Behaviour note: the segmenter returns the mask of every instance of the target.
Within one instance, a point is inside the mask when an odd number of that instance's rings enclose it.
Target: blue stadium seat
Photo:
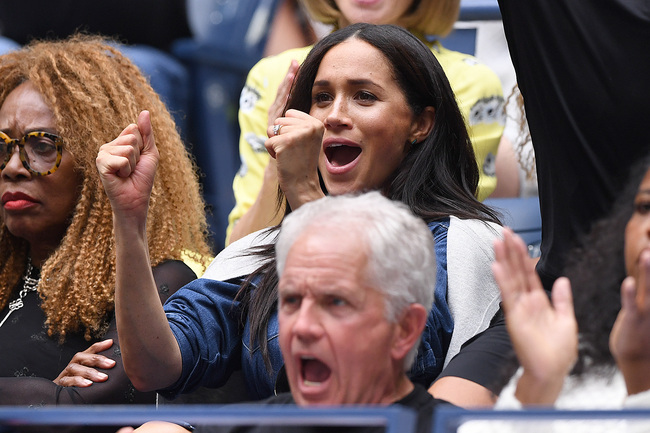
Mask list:
[[[485,200],[484,203],[491,207],[501,214],[503,223],[510,228],[521,237],[527,245],[531,257],[539,257],[541,240],[542,224],[538,197],[530,197],[528,198],[494,198]]]
[[[498,5],[497,0],[462,0],[459,18],[460,22],[501,20],[500,11]],[[451,33],[441,40],[442,44],[447,48],[452,50],[474,55],[476,51],[477,28],[468,27],[470,28],[455,28]]]
[[[499,9],[497,0],[461,0],[461,7],[459,17],[459,21],[480,21],[501,20],[500,10]]]

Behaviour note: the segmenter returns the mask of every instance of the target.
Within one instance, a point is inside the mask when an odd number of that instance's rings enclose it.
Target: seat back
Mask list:
[[[498,5],[497,0],[462,0],[460,10],[458,22],[450,34],[440,40],[443,46],[449,49],[472,55],[476,55],[476,44],[478,31],[477,27],[471,25],[471,21],[497,21],[501,20],[500,11]]]
[[[542,224],[538,197],[528,197],[524,198],[517,197],[515,198],[499,198],[487,199],[483,202],[501,214],[503,224],[509,227],[524,240],[528,247],[530,257],[539,257],[541,240]]]

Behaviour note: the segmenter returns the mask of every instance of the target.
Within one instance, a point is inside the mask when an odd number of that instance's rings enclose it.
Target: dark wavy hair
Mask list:
[[[322,59],[330,49],[350,39],[362,40],[381,51],[391,67],[395,79],[404,93],[408,104],[415,116],[420,115],[427,106],[435,108],[435,123],[431,134],[423,141],[413,146],[394,175],[387,194],[389,198],[403,202],[416,214],[428,222],[452,215],[462,218],[475,218],[498,222],[498,218],[490,209],[475,198],[479,177],[479,172],[472,144],[453,92],[443,69],[429,48],[410,32],[398,26],[358,23],[333,33],[316,44],[304,62],[295,81],[286,107],[309,113],[312,102],[312,87]]]
[[[428,222],[444,219],[452,215],[464,219],[479,219],[500,224],[497,213],[476,199],[479,176],[479,172],[473,148],[463,118],[448,80],[441,65],[428,47],[404,28],[392,25],[378,25],[358,23],[333,32],[317,43],[303,62],[292,88],[286,109],[296,109],[308,113],[312,104],[312,87],[322,60],[330,49],[350,39],[358,39],[366,42],[383,53],[414,115],[420,115],[427,106],[435,108],[435,122],[432,131],[426,139],[412,146],[395,173],[391,177],[383,191],[388,198],[405,203],[414,214]],[[276,309],[278,279],[275,268],[274,245],[267,245],[255,249],[254,253],[268,257],[268,261],[246,280],[240,289],[239,296],[245,306],[244,314],[249,316],[251,329],[251,345],[258,340],[268,368],[270,364],[267,356],[266,335],[268,321]],[[260,281],[256,288],[251,281]],[[321,187],[327,193],[322,182]]]
[[[609,215],[595,223],[577,247],[569,254],[564,274],[570,279],[574,298],[574,304],[580,337],[578,361],[572,373],[579,376],[588,371],[601,371],[610,370],[616,365],[609,348],[609,335],[621,307],[620,292],[621,283],[626,278],[626,270],[624,258],[625,240],[625,228],[634,212],[634,202],[640,183],[650,167],[650,157],[646,157],[635,165],[630,172],[626,185],[616,201]]]

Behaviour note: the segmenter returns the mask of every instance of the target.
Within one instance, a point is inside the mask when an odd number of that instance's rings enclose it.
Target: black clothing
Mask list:
[[[463,344],[462,348],[443,370],[437,379],[449,376],[458,377],[472,381],[490,390],[495,396],[499,395],[519,366],[505,323],[505,319],[502,309],[499,309],[486,330],[478,334]]]
[[[344,432],[365,433],[379,433],[384,431],[384,427],[318,426],[279,426],[257,425],[255,426],[240,426],[236,427],[216,426],[196,426],[194,432],[199,433],[310,433]],[[417,433],[430,433],[434,409],[440,404],[451,404],[443,400],[436,399],[428,393],[424,387],[415,384],[412,392],[394,404],[411,408],[417,413]],[[257,404],[266,405],[292,405],[296,403],[290,393],[285,393],[255,403]]]
[[[0,33],[22,45],[35,38],[42,39],[64,38],[79,30],[118,38],[122,42],[130,44],[144,44],[168,51],[171,43],[176,39],[191,36],[186,13],[185,0],[113,0],[109,1],[95,0],[0,0]]]
[[[90,341],[84,339],[83,332],[67,334],[65,343],[59,344],[58,337],[48,337],[44,313],[40,307],[40,300],[37,292],[30,292],[23,300],[24,306],[12,313],[0,329],[0,405],[22,405],[39,406],[65,404],[123,404],[132,403],[155,404],[155,392],[144,393],[136,391],[128,379],[123,369],[115,320],[112,312],[108,330],[102,338]],[[101,354],[116,361],[115,367],[103,371],[110,376],[107,381],[84,388],[59,386],[52,382],[62,371],[76,353],[84,350],[97,341],[112,338],[114,342],[112,346]],[[169,261],[160,264],[152,271],[163,302],[179,288],[196,277],[193,271],[181,261]],[[8,310],[8,305],[0,313],[0,321],[4,318]],[[17,289],[10,301],[17,297]]]
[[[650,149],[648,135],[648,120],[650,116],[650,58],[647,54],[647,45],[650,40],[650,3],[646,0],[499,0],[508,45],[523,98],[536,157],[542,225],[541,259],[536,267],[548,291],[557,276],[562,275],[567,253],[589,230],[593,222],[606,215],[623,186],[630,166]]]

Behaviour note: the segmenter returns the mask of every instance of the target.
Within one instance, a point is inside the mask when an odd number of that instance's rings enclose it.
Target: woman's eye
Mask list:
[[[56,151],[56,146],[52,140],[42,137],[39,139],[34,139],[27,142],[26,146],[30,149],[35,153],[43,155],[51,153]]]
[[[650,213],[650,201],[643,201],[635,203],[635,211],[640,214],[644,214]]]
[[[332,99],[331,96],[327,93],[322,92],[314,95],[312,99],[313,99],[313,102],[317,104],[330,101]]]
[[[367,91],[360,91],[357,96],[357,98],[363,101],[373,101],[377,100],[376,96],[373,94]]]

